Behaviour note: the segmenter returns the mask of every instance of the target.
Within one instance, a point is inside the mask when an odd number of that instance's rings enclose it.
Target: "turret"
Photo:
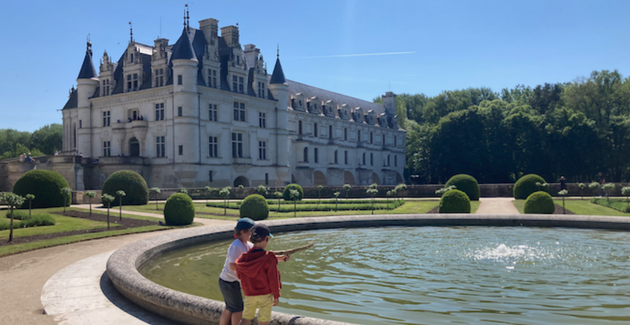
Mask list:
[[[277,123],[278,145],[278,160],[277,164],[280,166],[289,166],[289,144],[290,146],[288,135],[288,91],[289,87],[286,81],[279,58],[279,49],[273,73],[269,82],[269,90],[272,94],[274,98],[278,100],[277,107]],[[290,181],[290,175],[286,174],[286,182]]]
[[[173,69],[173,77],[174,91],[177,92],[181,91],[197,93],[197,80],[198,60],[188,34],[188,28],[184,28],[182,34],[174,46],[172,52],[171,60]]]

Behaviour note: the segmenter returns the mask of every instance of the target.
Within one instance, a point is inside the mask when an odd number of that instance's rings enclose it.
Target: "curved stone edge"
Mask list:
[[[148,260],[169,251],[183,247],[207,242],[232,239],[232,226],[214,226],[186,229],[149,238],[130,244],[114,252],[107,262],[107,272],[114,285],[120,293],[133,302],[150,311],[183,324],[199,324],[218,323],[224,306],[223,302],[196,296],[173,290],[157,284],[144,277],[138,272],[138,268]],[[618,217],[571,215],[488,215],[450,214],[420,214],[418,215],[369,215],[322,217],[261,221],[270,227],[272,233],[340,228],[380,227],[397,226],[512,226],[543,227],[589,228],[618,230],[630,230],[630,218]],[[340,325],[345,323],[274,312],[270,324],[290,324],[294,325],[313,324]]]

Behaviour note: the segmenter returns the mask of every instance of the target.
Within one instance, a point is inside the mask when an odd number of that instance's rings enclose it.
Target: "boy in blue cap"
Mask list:
[[[236,261],[242,253],[248,252],[253,246],[249,239],[251,234],[251,230],[254,225],[254,221],[249,218],[243,218],[238,221],[234,231],[234,235],[235,239],[228,250],[223,270],[220,276],[219,283],[219,287],[223,295],[226,306],[220,317],[220,325],[226,325],[230,323],[238,325],[241,320],[244,307],[241,291],[241,285],[236,273]]]

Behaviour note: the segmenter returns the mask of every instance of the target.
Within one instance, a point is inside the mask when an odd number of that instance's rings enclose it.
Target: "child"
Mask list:
[[[258,321],[258,325],[267,325],[271,318],[271,313],[272,305],[277,306],[279,301],[281,285],[279,272],[277,268],[278,260],[288,261],[289,256],[277,256],[272,252],[268,252],[264,250],[268,246],[269,238],[273,237],[270,232],[269,228],[263,224],[257,224],[251,230],[251,235],[250,239],[253,244],[253,248],[248,252],[243,254],[236,260],[237,274],[242,283],[245,296],[244,301],[244,308],[240,325],[249,325],[251,321],[255,316],[256,308],[259,308]]]
[[[254,225],[254,221],[249,218],[243,218],[238,221],[234,231],[234,237],[236,238],[229,248],[227,254],[223,270],[220,276],[219,283],[219,287],[223,295],[226,306],[221,315],[220,321],[220,325],[225,325],[229,324],[231,319],[232,324],[238,324],[241,320],[243,308],[243,301],[241,293],[241,287],[240,282],[236,274],[236,261],[241,254],[247,252],[253,247],[252,243],[248,241],[251,233],[251,229]]]

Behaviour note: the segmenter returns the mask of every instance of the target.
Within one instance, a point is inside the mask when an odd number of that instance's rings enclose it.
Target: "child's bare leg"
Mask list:
[[[241,322],[240,320],[239,325],[249,325],[251,321],[252,320],[245,319],[241,319]]]
[[[225,309],[224,309],[221,315],[220,320],[220,325],[228,325],[230,321],[230,318],[234,316],[233,315],[229,310]],[[235,323],[233,322],[233,324],[237,324]]]
[[[242,318],[242,311],[240,312],[232,313],[231,316],[231,320],[233,325],[239,324]]]

